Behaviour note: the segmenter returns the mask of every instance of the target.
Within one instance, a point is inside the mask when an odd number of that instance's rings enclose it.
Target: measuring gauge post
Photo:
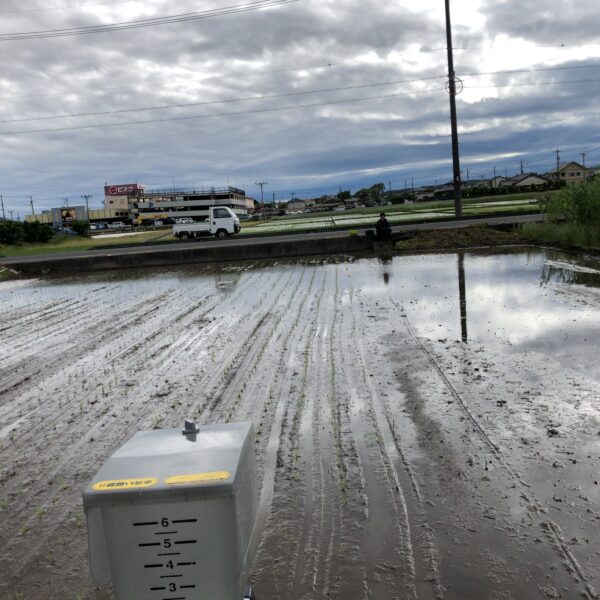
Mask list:
[[[83,492],[83,503],[87,521],[91,572],[94,579],[101,585],[112,583],[116,600],[239,600],[245,597],[254,600],[254,592],[246,583],[249,543],[255,522],[257,503],[253,428],[251,423],[199,426],[187,420],[183,429],[143,431],[135,435],[111,456]]]

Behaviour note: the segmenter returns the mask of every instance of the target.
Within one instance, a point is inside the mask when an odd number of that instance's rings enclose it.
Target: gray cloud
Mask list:
[[[327,2],[304,1],[277,9],[133,31],[46,40],[1,43],[3,67],[0,71],[0,121],[38,116],[110,111],[177,103],[224,102],[187,108],[0,124],[0,191],[14,210],[26,210],[25,196],[34,195],[37,206],[55,206],[62,196],[93,192],[96,205],[105,183],[137,181],[151,185],[224,185],[228,180],[255,193],[253,181],[269,180],[269,190],[285,195],[294,190],[335,191],[339,185],[357,187],[384,180],[400,187],[412,176],[418,181],[449,178],[450,170],[448,102],[443,79],[242,102],[228,102],[235,99],[439,76],[445,73],[443,13],[404,9],[400,3],[382,7],[372,0]],[[494,76],[485,80],[465,76],[465,85],[500,85],[557,81],[559,86],[501,88],[499,97],[473,100],[474,89],[460,96],[461,150],[466,164],[476,164],[479,172],[490,172],[493,164],[514,170],[514,162],[498,158],[509,152],[520,153],[534,165],[552,164],[551,149],[560,144],[575,158],[580,150],[600,162],[598,111],[594,102],[599,87],[592,84],[564,84],[567,80],[600,77],[600,68],[586,71],[542,72]],[[500,1],[484,8],[486,28],[456,24],[456,43],[478,48],[499,33],[525,37],[524,22],[514,17],[524,4]],[[3,14],[3,31],[29,31],[99,23],[101,18],[75,10]],[[462,73],[494,70],[474,51],[457,54],[457,65]],[[144,4],[146,17],[150,6],[158,16],[198,9],[191,2],[172,5],[158,0]],[[112,127],[11,135],[6,132],[102,124]],[[592,21],[599,10],[586,2],[579,3],[584,20]],[[566,19],[565,40],[586,24]],[[112,6],[110,21],[122,21],[126,4]],[[392,94],[400,95],[343,104],[325,103]],[[200,118],[132,125],[128,122],[190,117]],[[2,12],[21,9],[21,2],[3,2]],[[538,44],[546,39],[537,30],[525,36]],[[535,19],[539,28],[545,28],[545,8]],[[596,39],[591,28],[585,28],[584,42]],[[408,48],[421,48],[421,53],[401,54]],[[424,90],[432,92],[413,96],[401,95]],[[532,23],[537,9],[527,12]]]

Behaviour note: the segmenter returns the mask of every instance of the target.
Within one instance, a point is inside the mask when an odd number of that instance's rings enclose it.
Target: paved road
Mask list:
[[[51,254],[26,256],[7,258],[0,258],[0,265],[22,264],[28,262],[49,262],[70,257],[74,259],[83,257],[98,256],[112,256],[130,254],[142,254],[159,251],[166,252],[210,244],[211,248],[241,245],[245,246],[269,243],[296,241],[327,238],[339,238],[348,236],[348,230],[328,231],[309,233],[299,233],[286,235],[249,237],[241,236],[223,240],[209,239],[187,242],[174,243],[170,245],[144,245],[122,248],[107,248],[74,252],[64,252]],[[393,231],[408,231],[461,228],[471,226],[475,224],[484,225],[516,224],[539,221],[542,217],[538,214],[513,216],[489,217],[478,219],[467,219],[459,221],[452,220],[415,224],[409,224],[393,227]]]

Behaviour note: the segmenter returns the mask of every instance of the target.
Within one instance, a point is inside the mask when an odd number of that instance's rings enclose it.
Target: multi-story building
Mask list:
[[[104,206],[107,209],[115,209],[129,211],[131,208],[131,203],[142,194],[146,189],[144,185],[134,184],[105,185],[104,188],[105,195]]]
[[[136,224],[147,224],[169,221],[183,217],[191,218],[196,221],[201,221],[207,218],[209,213],[208,209],[212,206],[225,206],[230,208],[239,215],[244,215],[248,213],[245,191],[232,187],[222,189],[212,188],[208,190],[180,190],[141,192],[130,202],[131,206],[132,218]]]

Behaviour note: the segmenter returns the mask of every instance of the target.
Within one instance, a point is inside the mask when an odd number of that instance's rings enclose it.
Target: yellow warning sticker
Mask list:
[[[159,480],[156,478],[147,477],[149,478],[124,479],[116,480],[107,480],[96,482],[91,486],[94,491],[104,491],[127,490],[147,488],[153,487],[157,485]]]
[[[231,477],[231,473],[227,471],[216,471],[212,472],[209,472],[183,475],[173,476],[166,479],[164,484],[171,485],[199,485],[225,481]]]

